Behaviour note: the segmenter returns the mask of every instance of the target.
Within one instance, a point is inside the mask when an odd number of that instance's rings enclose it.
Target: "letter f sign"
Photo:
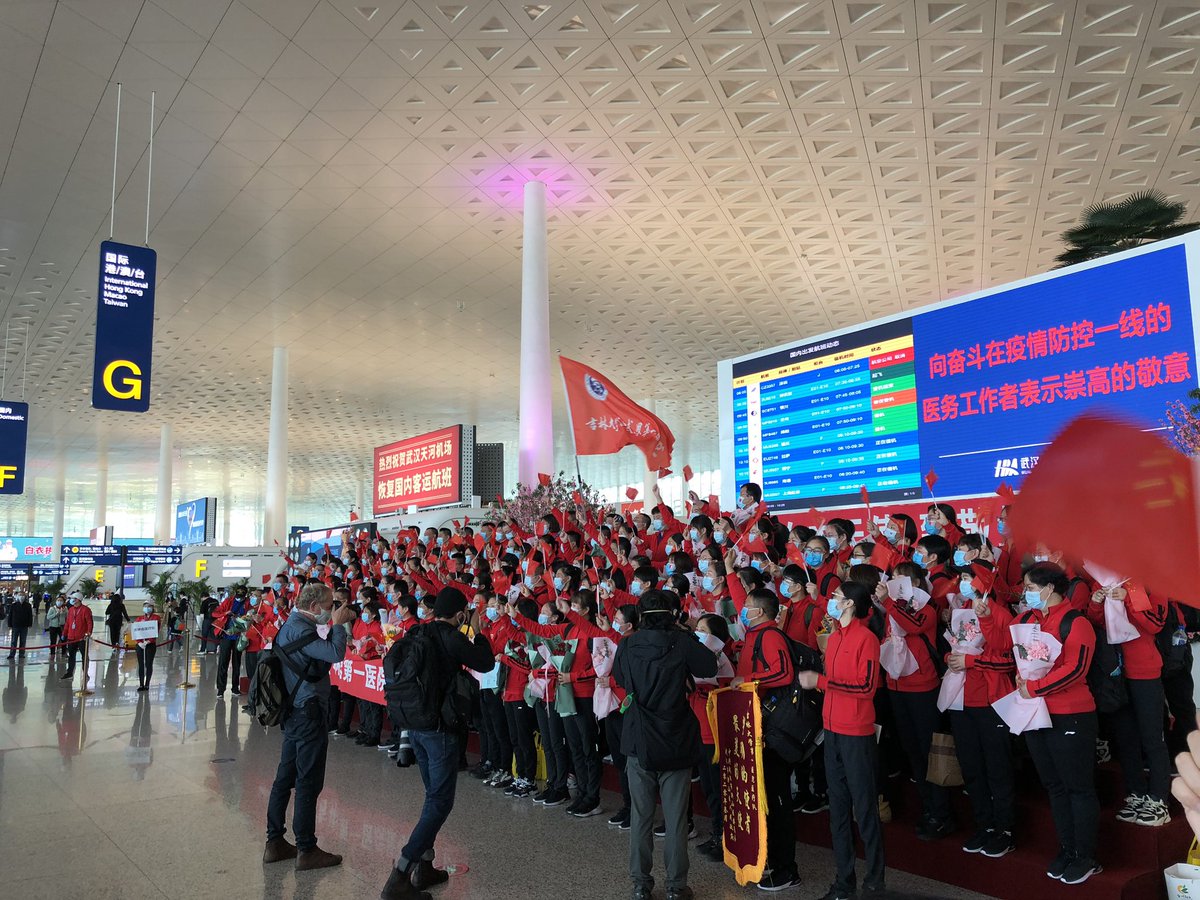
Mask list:
[[[16,479],[18,470],[17,466],[11,465],[0,465],[0,489],[4,488],[8,482]]]

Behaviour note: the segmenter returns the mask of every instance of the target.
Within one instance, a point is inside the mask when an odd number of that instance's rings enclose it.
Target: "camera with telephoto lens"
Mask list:
[[[415,762],[415,754],[411,742],[408,730],[401,730],[399,738],[397,760],[396,765],[402,768],[412,766]]]

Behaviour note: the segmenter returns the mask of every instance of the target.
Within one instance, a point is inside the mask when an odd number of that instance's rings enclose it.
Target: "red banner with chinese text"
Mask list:
[[[373,512],[378,515],[406,510],[410,506],[425,508],[462,502],[462,426],[454,426],[376,448],[374,456]]]
[[[356,655],[348,652],[344,660],[332,666],[330,672],[331,683],[345,693],[362,700],[387,705],[383,690],[384,674],[381,660],[367,661]]]
[[[666,424],[654,414],[634,402],[616,387],[608,378],[590,366],[559,356],[577,455],[602,455],[614,453],[631,444],[642,450],[649,470],[669,469],[675,438]]]
[[[765,869],[767,848],[766,827],[766,803],[762,758],[761,713],[758,695],[754,684],[745,684],[735,688],[718,689],[709,695],[707,711],[716,746],[716,760],[720,760],[724,861],[734,872],[737,883],[743,885],[760,881]]]

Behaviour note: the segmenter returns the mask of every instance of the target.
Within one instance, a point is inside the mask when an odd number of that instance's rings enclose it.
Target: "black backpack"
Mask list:
[[[1155,635],[1155,644],[1162,658],[1162,676],[1174,675],[1186,670],[1191,670],[1191,650],[1185,634],[1183,642],[1179,644],[1175,643],[1176,632],[1182,628],[1186,631],[1186,626],[1174,601],[1168,601],[1165,622],[1162,629]]]
[[[1119,646],[1109,643],[1105,627],[1092,626],[1095,633],[1095,648],[1093,658],[1087,674],[1087,682],[1093,696],[1098,713],[1113,713],[1128,704],[1129,696],[1124,677],[1123,656]],[[1075,620],[1085,615],[1077,610],[1070,610],[1060,622],[1059,641],[1065,646],[1067,638]]]
[[[384,691],[390,716],[402,728],[420,731],[437,731],[441,723],[441,710],[445,695],[446,679],[441,660],[442,650],[431,625],[416,625],[401,639],[394,642],[383,661]]]
[[[318,638],[317,632],[313,630],[285,646],[275,645],[271,652],[261,654],[255,674],[250,701],[254,718],[265,727],[281,725],[291,711],[293,702],[301,683],[320,681],[321,675],[311,675],[307,661],[303,666],[296,662],[290,655]],[[299,678],[294,688],[288,690],[284,673],[284,665],[291,669]]]
[[[802,762],[817,748],[823,731],[821,700],[818,691],[802,689],[797,679],[793,678],[791,684],[771,689],[761,697],[762,728],[764,745],[791,764]],[[787,644],[795,673],[802,671],[822,671],[822,661],[819,652],[793,640],[781,631],[783,637]],[[752,659],[766,665],[761,646],[766,629],[761,629],[755,637],[752,648]]]

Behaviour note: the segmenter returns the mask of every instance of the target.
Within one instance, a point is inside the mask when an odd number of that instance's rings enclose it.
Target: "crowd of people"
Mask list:
[[[893,777],[906,774],[916,782],[921,811],[914,827],[921,840],[950,842],[981,859],[1004,857],[1020,842],[1015,797],[1020,759],[1031,757],[1054,819],[1059,847],[1047,848],[1045,874],[1067,884],[1081,884],[1100,870],[1095,767],[1115,755],[1127,795],[1115,817],[1135,827],[1169,823],[1170,754],[1184,750],[1195,724],[1190,643],[1196,631],[1191,608],[1049,546],[1016,546],[1007,533],[1006,508],[995,523],[996,539],[962,529],[952,504],[932,502],[921,521],[901,513],[874,517],[861,529],[845,517],[789,527],[768,513],[759,485],[745,484],[736,510],[722,512],[692,493],[684,520],[657,495],[650,509],[629,515],[576,508],[550,510],[528,531],[505,517],[451,528],[404,529],[390,542],[378,534],[290,561],[250,612],[261,650],[307,585],[327,589],[350,652],[375,659],[421,624],[442,622],[489,646],[473,712],[482,758],[471,772],[492,790],[584,819],[603,814],[599,783],[606,758],[619,770],[622,802],[607,824],[634,832],[630,862],[634,898],[648,897],[653,884],[646,841],[657,790],[664,804],[669,897],[688,897],[686,840],[696,834],[689,791],[665,771],[698,777],[713,826],[698,854],[722,861],[720,769],[705,705],[715,688],[753,681],[762,696],[794,684],[818,697],[824,729],[820,748],[796,763],[768,744],[763,750],[768,860],[758,888],[773,892],[798,885],[794,813],[829,813],[837,870],[826,898],[851,898],[856,890],[854,830],[867,849],[863,888],[883,888],[885,856],[881,824],[889,819]],[[405,758],[406,732],[387,706],[340,695],[333,689],[319,706],[324,730]],[[657,739],[638,705],[662,686],[643,680],[661,669],[692,674],[678,680],[695,726],[672,731],[686,744],[664,765],[646,763]],[[970,803],[970,822],[956,821],[948,789],[926,779],[931,750],[938,734],[951,735]],[[706,660],[657,666],[645,656],[677,634],[696,641]],[[440,870],[425,868],[423,876],[390,881],[384,897],[420,896]],[[1022,701],[1044,719],[1016,728],[996,707]],[[1014,640],[1015,626],[1037,626],[1038,641]],[[622,656],[626,641],[651,632],[640,651]],[[415,754],[432,797],[427,751]],[[456,738],[452,751],[463,766],[466,742]],[[419,845],[420,857],[433,858],[431,839]],[[401,875],[423,859],[399,859]],[[278,814],[269,837],[282,838]]]

